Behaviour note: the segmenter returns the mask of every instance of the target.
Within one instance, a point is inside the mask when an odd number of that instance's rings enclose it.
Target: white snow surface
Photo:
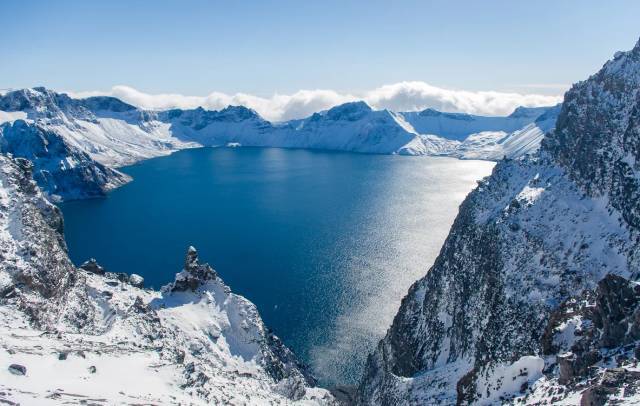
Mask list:
[[[250,146],[321,149],[384,154],[429,155],[444,155],[470,159],[498,160],[504,156],[515,157],[535,151],[542,136],[556,121],[553,115],[550,127],[533,125],[538,117],[555,108],[519,108],[508,117],[488,117],[438,112],[430,109],[422,112],[398,113],[387,110],[373,110],[364,102],[349,102],[302,119],[279,123],[272,123],[263,119],[254,111],[244,107],[230,107],[217,111],[210,111],[200,108],[192,110],[146,111],[129,106],[115,98],[73,99],[43,88],[12,91],[0,97],[0,122],[26,118],[60,134],[73,146],[89,154],[94,160],[111,167],[128,165],[140,160],[168,154],[179,149],[201,146]]]
[[[246,404],[253,405],[294,403],[308,405],[330,403],[331,397],[324,389],[306,387],[304,396],[294,402],[279,394],[276,385],[260,363],[261,324],[256,324],[257,312],[254,306],[243,298],[229,293],[227,288],[218,280],[206,286],[200,294],[184,293],[167,295],[152,291],[137,289],[122,283],[114,287],[107,285],[104,277],[87,274],[86,287],[95,294],[96,305],[104,308],[101,330],[98,334],[79,334],[66,332],[61,327],[57,333],[33,329],[17,309],[6,306],[0,307],[0,391],[5,393],[0,398],[23,404],[52,404],[102,401],[108,404]],[[187,354],[184,363],[195,362],[197,371],[202,371],[209,379],[204,388],[182,388],[188,379],[183,365],[165,359],[161,348],[150,346],[144,341],[145,323],[127,317],[131,305],[138,296],[155,308],[163,328],[175,334],[165,343],[183,349]],[[6,367],[11,364],[22,364],[28,369],[25,376],[14,376]],[[99,299],[108,291],[114,295],[108,304]],[[59,354],[67,354],[66,360],[59,360]],[[96,368],[95,374],[88,371],[91,366]]]
[[[60,215],[14,160],[0,154],[0,291],[4,292],[0,306],[0,402],[12,404],[226,404],[249,405],[280,404],[333,404],[333,397],[325,390],[309,386],[286,348],[274,344],[254,305],[243,297],[233,293],[208,266],[198,265],[198,271],[206,270],[205,277],[196,275],[186,268],[176,277],[176,283],[194,277],[198,285],[183,289],[171,284],[159,291],[135,287],[115,274],[100,275],[72,267],[57,229]],[[12,363],[26,367],[26,375],[15,375],[8,368]],[[273,370],[282,377],[276,380]],[[140,282],[135,276],[129,281]],[[197,255],[191,247],[188,253]]]
[[[477,382],[477,391],[483,396],[475,402],[478,405],[488,405],[499,404],[504,399],[515,393],[519,393],[523,384],[531,385],[543,376],[544,361],[542,358],[534,356],[524,356],[511,364],[504,364],[495,366],[489,374],[481,376]]]

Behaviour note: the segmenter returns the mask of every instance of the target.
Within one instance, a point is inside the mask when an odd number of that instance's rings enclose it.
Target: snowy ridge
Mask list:
[[[439,255],[428,274],[412,286],[385,337],[371,356],[357,395],[360,404],[575,404],[602,405],[614,400],[620,404],[640,404],[640,316],[638,279],[640,275],[640,143],[640,42],[632,51],[617,54],[601,71],[567,91],[555,128],[543,138],[541,150],[532,156],[498,162],[491,176],[482,181],[461,205],[460,212]],[[501,143],[503,132],[491,132],[483,137]],[[544,114],[535,125],[546,126]],[[526,143],[509,143],[515,148],[526,147]]]
[[[529,125],[550,109],[546,107],[531,108],[519,107],[510,115],[505,117],[496,117],[480,116],[461,113],[446,113],[432,109],[428,109],[418,112],[408,112],[402,113],[405,120],[420,134],[434,134],[444,138],[462,142],[471,134],[488,131],[510,133]],[[558,106],[550,108],[558,110]]]
[[[30,124],[22,120],[11,122],[0,125],[0,152],[18,157],[29,159],[34,165],[34,177],[41,188],[51,200],[90,198],[104,196],[106,192],[127,183],[130,179],[127,175],[94,161],[87,153],[69,144],[65,138],[56,132],[38,124]]]
[[[492,160],[529,154],[537,150],[542,134],[553,127],[558,108],[520,108],[508,117],[486,117],[444,113],[428,110],[418,113],[398,113],[385,110],[375,111],[363,102],[350,102],[313,115],[308,118],[281,123],[272,123],[265,120],[254,111],[245,107],[231,106],[219,111],[211,111],[200,108],[189,110],[146,111],[138,109],[113,97],[91,97],[77,100],[41,87],[11,91],[0,96],[0,122],[4,128],[11,128],[11,124],[21,119],[21,128],[34,126],[31,132],[46,132],[51,137],[58,136],[69,152],[40,149],[39,158],[49,160],[48,171],[55,166],[62,167],[70,154],[79,155],[86,154],[93,164],[83,158],[87,166],[103,166],[113,169],[145,159],[165,155],[180,149],[201,146],[248,146],[321,149],[381,154],[428,155],[454,156],[459,158]],[[49,192],[62,199],[71,199],[96,196],[126,181],[124,175],[100,169],[105,175],[98,182],[101,186],[89,185],[84,191],[79,183],[75,191],[56,184],[56,178],[44,184],[41,177],[36,176],[38,183]],[[19,141],[5,136],[3,151],[31,159],[33,155],[21,145],[20,154],[12,144]]]
[[[25,89],[9,92],[0,98],[0,110],[9,113],[26,112],[26,122],[36,123],[62,136],[68,144],[85,152],[98,162],[111,167],[116,167],[134,163],[139,160],[168,154],[178,149],[197,145],[192,143],[182,141],[172,135],[168,124],[157,120],[157,113],[137,109],[115,98],[109,97],[94,97],[83,99],[73,99],[65,95],[41,87],[30,89]]]
[[[172,284],[159,291],[143,289],[140,276],[108,273],[93,261],[75,269],[68,257],[61,232],[62,222],[59,210],[45,199],[30,177],[31,164],[23,159],[13,160],[0,154],[0,364],[0,401],[27,404],[93,403],[116,404],[333,404],[333,398],[327,391],[312,387],[314,382],[294,356],[264,325],[254,305],[242,297],[232,293],[210,266],[199,263],[195,249],[189,248],[183,270]]]

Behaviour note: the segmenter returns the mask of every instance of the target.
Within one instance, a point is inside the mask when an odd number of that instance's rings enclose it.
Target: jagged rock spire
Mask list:
[[[212,280],[217,278],[217,274],[209,264],[201,264],[199,263],[197,250],[193,246],[189,246],[185,259],[185,263],[183,271],[176,275],[176,279],[170,290],[173,292],[178,291],[195,290],[207,281]]]

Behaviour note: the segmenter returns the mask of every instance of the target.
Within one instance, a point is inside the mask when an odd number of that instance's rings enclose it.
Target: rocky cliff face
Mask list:
[[[109,273],[91,260],[78,269],[69,261],[62,233],[62,220],[59,210],[46,200],[31,177],[32,164],[25,159],[12,159],[0,154],[0,401],[9,404],[77,403],[228,404],[233,403],[268,404],[333,404],[333,398],[328,392],[313,387],[313,379],[290,351],[264,325],[254,305],[241,296],[233,294],[209,265],[199,263],[196,250],[189,248],[184,268],[172,283],[159,292],[142,288],[143,280],[135,275]]]
[[[0,152],[29,160],[34,164],[33,176],[40,187],[52,200],[67,200],[88,198],[104,196],[107,191],[127,183],[130,179],[127,175],[94,161],[87,153],[69,144],[61,135],[38,124],[31,124],[21,120],[0,125]]]
[[[601,293],[611,279],[632,286],[640,274],[640,229],[638,221],[639,110],[640,48],[639,43],[632,51],[617,54],[599,73],[573,87],[567,94],[555,130],[547,134],[539,155],[516,160],[500,161],[491,176],[481,182],[465,201],[438,258],[426,276],[411,288],[386,336],[369,359],[365,375],[359,388],[359,401],[363,404],[480,404],[527,401],[544,403],[554,401],[576,402],[591,385],[605,385],[606,389],[594,389],[584,398],[585,404],[602,404],[595,400],[604,392],[628,401],[636,399],[635,388],[625,392],[628,380],[634,380],[638,358],[630,352],[638,344],[635,335],[611,335],[604,326],[617,323],[620,316],[607,305],[595,324],[599,338],[585,347],[600,353],[598,357],[583,356],[577,363],[591,368],[601,382],[577,366],[571,380],[573,387],[566,386],[567,347],[549,347],[549,325],[560,316],[553,316],[566,300],[579,300],[581,292],[596,289]],[[614,349],[628,355],[628,361],[606,358],[603,354]],[[623,308],[626,299],[611,299]],[[622,368],[611,373],[610,367]]]
[[[577,84],[566,94],[564,106],[558,120],[557,129],[545,141],[545,147],[556,163],[566,171],[569,178],[579,186],[590,198],[605,197],[613,209],[619,211],[626,223],[637,230],[640,226],[640,47],[636,46],[633,50],[625,53],[619,53],[598,72],[587,80]]]

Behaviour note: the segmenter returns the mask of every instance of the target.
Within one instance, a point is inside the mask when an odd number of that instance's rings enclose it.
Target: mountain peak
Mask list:
[[[30,89],[25,89],[27,90],[31,90],[40,93],[49,93],[54,92],[48,89],[44,86],[37,86]]]
[[[475,117],[467,113],[451,112],[444,112],[437,110],[433,108],[427,108],[417,113],[421,117],[443,117],[449,119],[461,121],[473,121]]]
[[[221,114],[232,115],[244,120],[244,119],[248,119],[256,117],[260,118],[260,115],[254,110],[250,108],[244,106],[238,105],[230,105],[225,108],[219,111]]]
[[[80,104],[92,111],[103,111],[122,112],[136,110],[134,106],[124,102],[117,98],[109,96],[95,96],[82,99],[78,99],[79,104]]]
[[[348,102],[334,107],[328,110],[326,116],[334,120],[343,120],[354,121],[359,119],[363,117],[372,111],[372,109],[366,102],[362,101],[356,101],[352,102]]]
[[[171,292],[182,291],[195,291],[202,285],[209,281],[217,278],[217,274],[209,264],[200,264],[197,251],[193,246],[189,246],[187,251],[184,268],[182,272],[178,273],[174,282],[169,288]]]
[[[439,111],[432,108],[427,108],[419,112],[419,115],[422,116],[439,116],[443,114],[443,113]]]
[[[532,107],[520,106],[514,109],[514,111],[507,117],[514,118],[534,118],[544,113],[549,107],[546,106],[542,107]]]

